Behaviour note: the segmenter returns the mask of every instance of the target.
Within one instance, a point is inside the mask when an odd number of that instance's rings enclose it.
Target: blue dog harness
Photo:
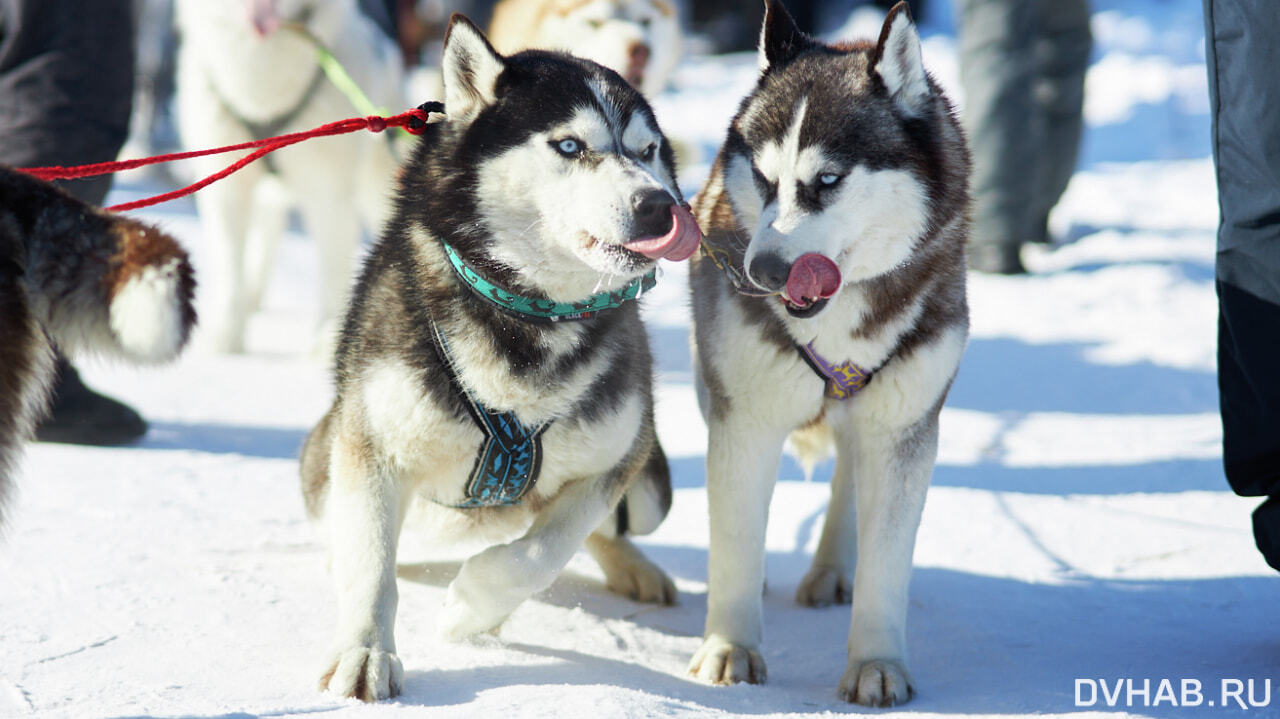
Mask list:
[[[462,397],[472,419],[485,436],[465,488],[465,498],[463,503],[448,505],[457,508],[475,508],[516,505],[535,483],[541,464],[541,436],[551,422],[532,427],[521,422],[513,412],[500,412],[484,407],[462,383],[447,342],[437,324],[432,322],[433,336],[445,364],[451,384]]]
[[[535,426],[526,425],[512,412],[501,412],[485,407],[463,384],[447,342],[437,323],[431,321],[433,337],[454,389],[462,398],[473,421],[485,436],[466,486],[464,502],[447,506],[458,508],[485,508],[517,505],[536,482],[542,458],[541,438],[551,421]],[[457,275],[470,290],[497,307],[524,320],[551,322],[586,320],[605,310],[612,309],[638,297],[656,283],[655,273],[651,272],[614,292],[599,293],[579,302],[563,303],[526,298],[494,285],[465,263],[451,245],[442,242],[445,253]]]

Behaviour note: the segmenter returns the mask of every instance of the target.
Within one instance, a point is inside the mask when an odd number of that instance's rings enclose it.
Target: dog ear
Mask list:
[[[930,101],[931,91],[923,64],[920,39],[905,0],[896,4],[887,15],[876,47],[871,57],[871,68],[879,75],[890,95],[908,114],[914,116],[922,114]]]
[[[482,108],[496,101],[495,90],[496,80],[505,67],[505,60],[492,46],[478,27],[463,15],[456,13],[451,16],[450,25],[445,38],[441,66],[445,91],[445,109],[450,120],[466,119],[476,115]]]
[[[758,60],[759,70],[762,74],[772,66],[791,60],[805,50],[817,44],[799,29],[785,7],[777,0],[765,0],[765,9],[758,49]]]

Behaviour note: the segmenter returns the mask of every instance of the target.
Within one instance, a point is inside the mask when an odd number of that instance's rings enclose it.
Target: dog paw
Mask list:
[[[846,573],[838,568],[814,565],[799,584],[796,593],[796,602],[803,606],[814,607],[823,607],[835,604],[849,604],[852,600],[852,583]]]
[[[904,665],[899,660],[879,659],[851,662],[839,684],[837,694],[845,701],[873,707],[889,707],[902,704],[908,701],[914,696],[915,690],[911,678]]]
[[[446,641],[457,642],[488,632],[495,633],[509,615],[481,611],[464,601],[451,598],[446,603],[437,620],[437,635]]]
[[[663,605],[675,605],[678,598],[678,593],[673,582],[661,568],[651,562],[644,560],[611,570],[606,573],[606,587],[613,592],[639,602],[651,603]]]
[[[717,637],[708,637],[703,643],[690,662],[687,674],[701,681],[716,685],[727,685],[744,682],[759,684],[766,682],[767,674],[765,663],[761,655],[755,649],[739,646]]]
[[[329,667],[319,680],[319,688],[345,697],[352,697],[367,702],[385,700],[400,694],[403,682],[403,668],[400,660],[396,654],[370,647],[356,646],[337,653],[330,659]]]

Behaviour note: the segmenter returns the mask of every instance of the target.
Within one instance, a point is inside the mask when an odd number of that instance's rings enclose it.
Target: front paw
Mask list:
[[[361,646],[354,646],[334,654],[328,664],[328,668],[319,681],[320,691],[328,691],[346,697],[354,697],[366,702],[370,702],[388,699],[400,694],[403,682],[403,668],[400,660],[396,654],[376,648]]]
[[[874,659],[863,661],[852,661],[838,685],[838,695],[846,701],[872,707],[889,707],[905,703],[913,697],[915,692],[914,685],[904,664],[900,660],[884,659]]]
[[[760,684],[765,682],[767,677],[765,662],[757,650],[735,644],[715,636],[707,638],[691,660],[688,670],[689,675],[704,682],[716,685],[729,685],[745,681],[752,684]]]
[[[437,619],[437,635],[446,641],[459,642],[486,632],[496,633],[509,614],[484,610],[456,597],[449,597]]]
[[[796,600],[801,606],[822,607],[837,604],[850,604],[852,599],[852,584],[846,572],[835,567],[813,565],[797,587]]]

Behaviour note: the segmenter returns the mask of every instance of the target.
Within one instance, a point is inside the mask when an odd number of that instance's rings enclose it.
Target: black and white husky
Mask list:
[[[696,251],[701,236],[678,191],[670,148],[644,98],[614,72],[567,55],[532,50],[503,58],[469,20],[454,16],[442,58],[447,118],[430,124],[403,171],[395,215],[369,256],[357,285],[337,350],[336,401],[303,446],[301,473],[308,509],[327,524],[339,609],[337,629],[320,684],[331,691],[372,701],[399,693],[403,676],[392,631],[397,600],[395,561],[399,531],[409,504],[422,506],[441,532],[484,540],[489,546],[466,561],[450,587],[436,626],[445,637],[463,637],[495,629],[528,596],[546,587],[584,542],[603,570],[610,588],[642,601],[673,603],[675,587],[626,537],[655,529],[670,505],[669,469],[653,429],[651,357],[634,298],[651,284],[657,258],[686,259]]]
[[[830,47],[802,34],[779,2],[768,0],[759,52],[760,82],[741,105],[695,210],[707,237],[691,272],[698,369],[709,422],[708,481],[711,526],[708,610],[704,641],[690,664],[691,674],[710,683],[763,682],[761,595],[766,517],[784,440],[790,435],[808,459],[834,441],[837,456],[827,519],[811,569],[796,591],[801,605],[853,602],[847,668],[838,685],[845,700],[879,706],[905,702],[914,691],[905,656],[905,615],[914,541],[936,455],[939,413],[968,338],[964,248],[967,227],[969,157],[951,106],[922,66],[919,38],[904,2],[889,12],[878,41]]]

